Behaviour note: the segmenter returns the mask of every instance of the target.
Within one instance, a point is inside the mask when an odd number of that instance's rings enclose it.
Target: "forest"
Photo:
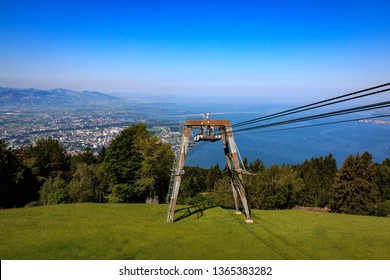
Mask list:
[[[148,131],[145,124],[140,123],[124,129],[108,146],[103,148],[96,156],[87,148],[82,154],[70,155],[56,139],[42,139],[27,147],[16,149],[9,149],[4,141],[0,140],[0,208],[28,207],[57,204],[90,202],[101,203],[145,203],[146,197],[158,195],[160,204],[165,202],[175,156],[170,144],[162,142],[159,138]],[[274,165],[266,167],[260,159],[250,162],[244,158],[243,166],[251,175],[244,175],[244,181],[250,209],[290,209],[297,206],[316,207],[327,207],[331,212],[348,214],[385,216],[390,214],[390,158],[376,164],[368,151],[361,154],[351,155],[346,158],[339,169],[332,154],[322,157],[308,159],[299,165]],[[210,168],[202,168],[194,166],[185,166],[178,200],[178,204],[193,205],[198,204],[212,206],[233,207],[234,203],[227,168],[216,165]]]

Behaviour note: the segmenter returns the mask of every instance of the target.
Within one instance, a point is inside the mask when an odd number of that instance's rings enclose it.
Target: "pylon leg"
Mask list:
[[[233,194],[235,202],[236,211],[237,215],[242,213],[239,210],[237,194],[239,195],[243,206],[245,210],[246,218],[246,223],[253,223],[247,201],[245,191],[242,180],[241,167],[240,169],[237,153],[233,135],[232,130],[229,125],[224,132],[223,130],[222,137],[226,161],[227,162],[227,166],[229,170],[230,180],[232,186]]]
[[[231,172],[229,172],[230,174],[230,181],[233,195],[235,206],[235,213],[239,215],[243,213],[239,210],[239,208],[238,193],[236,188],[234,184],[234,180],[231,178],[232,176]]]
[[[251,218],[250,211],[247,200],[245,190],[242,184],[241,179],[240,177],[239,179],[238,192],[240,196],[241,200],[242,203],[245,210],[246,218],[246,223],[253,223],[253,221]]]
[[[184,172],[183,168],[188,147],[189,138],[191,130],[191,128],[184,128],[184,131],[181,144],[180,150],[180,154],[178,159],[178,163],[176,167],[175,174],[175,179],[172,194],[170,201],[170,206],[168,211],[167,220],[169,222],[173,222],[174,220],[174,216],[177,199],[179,192],[180,185],[181,181],[181,177]]]

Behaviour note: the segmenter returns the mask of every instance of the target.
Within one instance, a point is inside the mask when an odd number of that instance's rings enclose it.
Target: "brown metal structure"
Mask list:
[[[181,178],[184,173],[184,165],[192,128],[193,129],[200,129],[200,131],[204,133],[207,131],[212,132],[212,136],[204,134],[202,138],[203,141],[209,141],[213,142],[221,139],[223,144],[224,153],[229,171],[230,181],[235,202],[236,214],[240,214],[238,197],[239,197],[245,210],[246,218],[246,223],[253,223],[247,201],[242,175],[244,170],[240,168],[238,153],[234,139],[233,133],[230,120],[207,120],[187,120],[184,125],[180,151],[175,168],[173,172],[174,180],[169,201],[170,203],[167,220],[169,222],[173,222],[177,199],[181,182]],[[215,129],[219,129],[220,134],[215,137],[213,137]]]

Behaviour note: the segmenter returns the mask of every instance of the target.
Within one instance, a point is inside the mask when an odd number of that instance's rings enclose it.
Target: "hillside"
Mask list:
[[[166,223],[166,205],[126,204],[69,204],[52,206],[4,210],[0,211],[0,259],[7,259],[205,259],[337,259],[390,259],[390,219],[386,218],[308,212],[292,210],[276,211],[253,210],[255,224],[246,226],[243,216],[235,216],[232,210],[216,207],[197,212],[190,215],[185,206],[178,207],[175,223]]]
[[[0,88],[0,104],[5,105],[16,105],[53,106],[87,105],[104,105],[121,102],[121,99],[102,93],[90,91],[86,91],[80,92],[67,89],[63,89],[59,88],[50,90],[32,89],[3,88],[2,88]]]

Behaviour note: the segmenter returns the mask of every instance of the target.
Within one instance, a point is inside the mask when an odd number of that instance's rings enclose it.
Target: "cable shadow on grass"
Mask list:
[[[197,218],[201,218],[203,215],[203,211],[207,209],[214,208],[217,206],[205,205],[201,204],[203,205],[193,205],[188,207],[182,208],[175,210],[175,214],[177,214],[181,215],[174,219],[174,222],[187,218],[196,214],[197,216]]]
[[[263,220],[254,213],[251,214],[252,218],[256,221],[258,221],[257,225],[267,232],[272,236],[279,240],[291,248],[295,250],[301,254],[312,260],[319,259],[311,253],[308,252],[303,249],[298,245],[291,242],[286,238],[272,230],[266,226],[262,223],[260,222]]]

